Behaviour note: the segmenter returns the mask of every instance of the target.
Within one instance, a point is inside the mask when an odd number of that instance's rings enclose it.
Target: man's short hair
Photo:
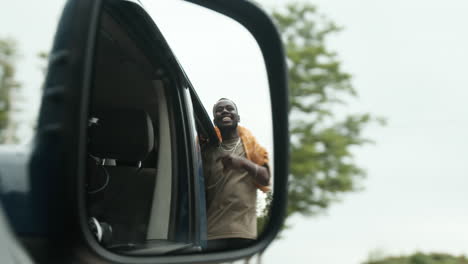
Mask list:
[[[236,110],[237,113],[238,111],[237,105],[234,103],[235,102],[227,98],[221,98],[214,104],[213,109],[213,117],[215,114],[215,112],[217,104],[222,101],[230,101],[234,106]]]

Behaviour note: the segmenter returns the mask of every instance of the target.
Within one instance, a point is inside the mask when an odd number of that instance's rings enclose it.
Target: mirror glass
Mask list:
[[[102,247],[120,254],[133,255],[181,254],[222,250],[246,247],[255,241],[267,222],[268,209],[272,199],[273,169],[272,121],[269,88],[262,54],[254,38],[240,24],[218,13],[181,1],[142,1],[142,5],[125,1],[108,1],[101,15],[93,67],[93,80],[90,93],[87,137],[86,176],[86,205],[90,231]]]

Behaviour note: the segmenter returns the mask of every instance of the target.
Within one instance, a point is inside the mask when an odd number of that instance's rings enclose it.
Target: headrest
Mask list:
[[[154,146],[154,135],[152,122],[148,114],[143,110],[138,109],[112,108],[114,109],[99,110],[91,114],[89,121],[89,147],[88,151],[94,156],[100,158],[115,159],[119,161],[134,162],[142,161],[152,150]]]

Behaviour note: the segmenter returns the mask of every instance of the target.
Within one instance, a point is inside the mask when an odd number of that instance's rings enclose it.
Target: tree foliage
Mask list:
[[[339,32],[340,28],[333,22],[319,13],[313,5],[298,2],[287,5],[284,9],[273,10],[272,16],[281,34],[286,51],[289,77],[290,106],[289,110],[291,142],[291,164],[290,171],[288,217],[296,212],[305,215],[312,215],[325,209],[333,202],[338,200],[341,193],[359,190],[359,179],[365,176],[365,171],[357,165],[353,158],[352,148],[370,142],[361,134],[368,123],[378,120],[368,113],[338,115],[337,109],[346,105],[346,101],[356,96],[356,91],[351,83],[351,75],[343,70],[336,53],[327,48],[327,38],[333,34]]]
[[[377,260],[369,260],[363,264],[468,264],[468,259],[464,256],[453,256],[448,254],[436,253],[431,253],[427,254],[421,253],[416,253],[409,256],[387,257]]]
[[[15,68],[14,63],[17,55],[16,42],[11,39],[0,39],[0,143],[11,143],[16,141],[15,132],[15,124],[12,119],[12,110],[13,112],[12,101],[13,93],[20,85],[15,79]]]

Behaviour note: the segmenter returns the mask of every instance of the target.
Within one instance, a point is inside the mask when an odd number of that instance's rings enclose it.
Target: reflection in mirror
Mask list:
[[[143,2],[146,11],[157,26],[149,22],[147,15],[139,5],[125,1],[109,1],[103,10],[97,38],[88,116],[86,186],[87,217],[90,230],[100,245],[116,253],[130,255],[184,254],[244,247],[255,241],[264,226],[273,183],[271,106],[266,73],[261,52],[252,36],[240,25],[224,16],[181,1]],[[191,23],[178,21],[178,16]]]
[[[231,115],[232,120],[236,112],[240,117],[239,127],[240,143],[236,149],[237,140],[232,138],[204,149],[204,162],[208,223],[208,248],[220,249],[242,245],[248,239],[255,239],[261,231],[265,223],[267,212],[267,199],[271,199],[271,181],[266,183],[269,187],[262,188],[260,184],[265,184],[265,179],[255,179],[252,185],[252,176],[256,177],[268,174],[272,180],[273,164],[265,160],[273,160],[271,110],[269,88],[263,59],[259,47],[249,32],[236,22],[212,11],[179,1],[168,1],[164,6],[150,6],[145,2],[151,15],[158,25],[183,66],[194,86],[198,95],[215,126],[220,128],[225,127],[220,118]],[[231,155],[242,158],[246,162],[239,165],[244,168],[227,171],[221,170],[223,162],[217,159],[219,155],[224,156],[231,150]],[[230,107],[227,102],[217,101],[221,98],[232,99],[233,113],[222,112],[217,114],[216,105]],[[176,17],[185,17],[191,23],[180,23]],[[247,132],[252,134],[256,144],[248,139]],[[231,125],[227,121],[226,129]],[[232,174],[244,180],[238,180]],[[234,145],[229,147],[229,142]],[[171,15],[175,13],[179,16]]]

